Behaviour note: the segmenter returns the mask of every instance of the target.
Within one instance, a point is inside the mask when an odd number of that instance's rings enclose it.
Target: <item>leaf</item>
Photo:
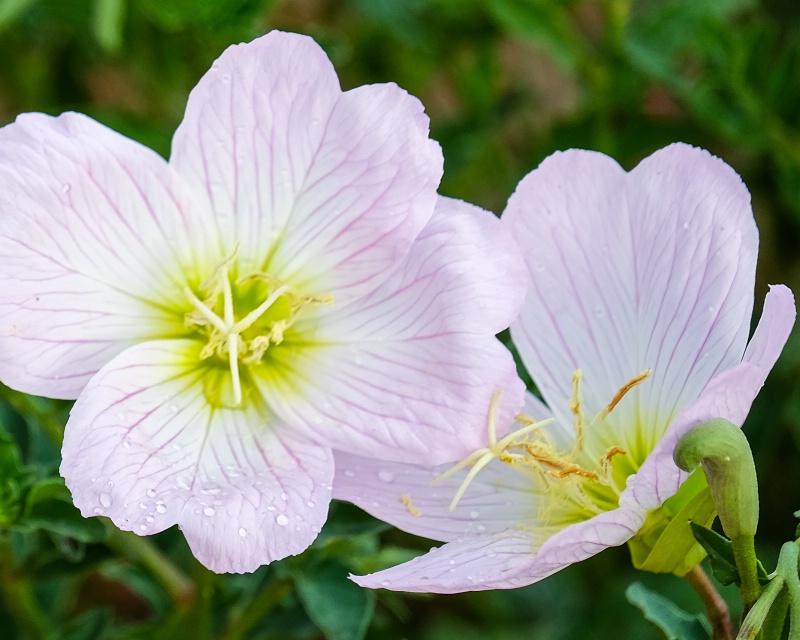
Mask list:
[[[102,521],[96,518],[84,518],[72,503],[69,492],[60,478],[48,478],[34,485],[27,493],[23,514],[15,528],[25,531],[41,529],[86,543],[99,542],[106,538],[106,529]]]
[[[348,579],[348,569],[337,561],[329,561],[317,563],[306,562],[294,568],[293,573],[298,595],[308,616],[322,631],[328,640],[361,640],[365,634],[374,611],[376,595],[373,590],[363,589]]]
[[[713,530],[691,522],[692,532],[695,538],[707,552],[713,575],[724,586],[740,583],[739,575],[731,543],[729,539]],[[759,582],[766,585],[769,581],[769,577],[761,562],[757,560],[757,569]]]
[[[30,6],[36,1],[34,0],[0,0],[0,30],[10,25]]]
[[[626,597],[628,601],[642,611],[646,619],[654,624],[663,631],[668,640],[708,640],[710,636],[710,631],[706,620],[701,616],[691,615],[677,607],[674,603],[658,593],[651,591],[639,582],[634,582],[626,590]]]
[[[48,640],[100,640],[108,637],[107,633],[111,627],[112,621],[112,615],[107,609],[103,608],[90,611],[73,620],[69,621],[64,627],[49,637]]]
[[[119,51],[123,42],[123,31],[125,20],[126,0],[95,0],[92,27],[95,38],[102,48],[107,52],[113,53]]]

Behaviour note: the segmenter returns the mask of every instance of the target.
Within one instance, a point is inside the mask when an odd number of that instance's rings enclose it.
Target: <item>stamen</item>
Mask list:
[[[216,329],[226,335],[228,328],[224,321],[217,316],[213,311],[197,298],[189,287],[184,287],[184,293],[198,312]]]
[[[274,302],[288,290],[288,285],[283,285],[277,289],[258,307],[242,319],[237,322],[231,327],[231,332],[240,333],[248,328],[261,317]]]
[[[582,370],[577,368],[573,374],[572,387],[572,394],[569,403],[569,408],[575,417],[574,426],[576,437],[575,444],[573,450],[573,455],[583,450],[585,426],[585,419],[582,408],[580,388],[582,377]]]
[[[619,389],[611,401],[598,415],[596,419],[603,420],[608,416],[624,397],[629,392],[636,386],[645,381],[651,374],[652,370],[648,368],[640,374],[629,381]]]
[[[612,458],[617,455],[627,455],[627,451],[620,447],[615,446],[607,450],[601,459],[601,467],[606,474],[609,470]]]
[[[464,459],[432,480],[431,484],[441,482],[470,465],[472,467],[462,482],[448,508],[452,512],[477,474],[495,458],[508,463],[513,462],[518,457],[505,451],[523,437],[547,424],[554,422],[552,418],[538,422],[533,421],[521,428],[508,434],[498,442],[496,436],[496,419],[499,402],[502,394],[502,388],[494,394],[490,404],[488,418],[488,435],[489,445],[474,452]]]

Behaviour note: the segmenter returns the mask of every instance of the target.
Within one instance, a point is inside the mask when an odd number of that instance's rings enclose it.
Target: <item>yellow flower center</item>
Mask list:
[[[206,384],[207,397],[213,405],[239,407],[243,401],[243,381],[264,364],[264,357],[269,348],[282,344],[286,332],[294,323],[302,309],[310,304],[332,304],[332,296],[305,296],[276,278],[264,273],[252,273],[240,278],[235,277],[236,251],[217,267],[211,277],[197,288],[203,295],[202,299],[188,285],[183,291],[194,309],[185,316],[185,325],[207,342],[200,352],[200,359],[209,363],[215,371],[222,365],[230,374],[227,390],[220,389],[218,376],[213,384]]]

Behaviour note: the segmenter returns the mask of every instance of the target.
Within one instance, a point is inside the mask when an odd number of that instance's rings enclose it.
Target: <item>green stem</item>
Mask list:
[[[285,579],[276,579],[267,584],[228,627],[222,636],[222,640],[241,640],[262,619],[292,591],[292,581]]]
[[[785,581],[781,575],[776,575],[769,583],[759,599],[747,614],[743,622],[736,640],[754,640],[758,635],[764,626],[769,612],[773,604],[785,586]]]
[[[760,640],[779,640],[782,636],[787,614],[789,602],[788,594],[786,589],[781,589],[766,617],[761,630]]]
[[[800,562],[800,550],[795,542],[787,542],[782,546],[778,561],[777,572],[784,578],[788,597],[788,603],[790,614],[790,625],[789,640],[800,640],[800,576],[798,576],[798,566]]]
[[[727,604],[715,588],[699,563],[684,576],[701,598],[712,626],[713,633],[712,640],[733,640],[735,633]]]
[[[105,544],[121,557],[145,567],[163,587],[178,608],[185,608],[191,601],[194,595],[194,584],[154,545],[148,540],[130,532],[123,532],[109,523],[109,535]]]
[[[753,535],[744,534],[731,538],[732,549],[738,572],[741,580],[740,587],[744,607],[743,614],[747,613],[759,598],[761,594],[761,586],[758,580],[757,563]]]
[[[13,550],[5,534],[0,534],[0,592],[7,609],[24,635],[29,638],[36,640],[44,639],[52,633],[46,613],[35,598],[31,584],[19,570],[15,560]]]

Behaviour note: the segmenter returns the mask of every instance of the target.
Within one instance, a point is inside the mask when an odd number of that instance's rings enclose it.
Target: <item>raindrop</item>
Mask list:
[[[683,225],[683,229],[687,229],[689,228],[689,224],[688,222],[684,222]]]
[[[479,516],[479,512],[476,510],[471,510],[469,514],[470,518],[475,519],[477,519]]]
[[[146,503],[142,502],[139,503],[139,508],[143,510],[145,510],[149,507],[148,506]]]
[[[243,527],[238,529],[238,533],[240,536],[241,537],[246,537],[247,535],[247,530]]]
[[[167,509],[166,508],[165,504],[162,502],[158,502],[155,508],[157,512],[161,514],[165,513]]]
[[[146,491],[146,495],[149,497],[155,497],[156,493],[157,492],[153,489],[150,489]]]
[[[147,531],[148,526],[144,524],[140,524],[142,525],[139,525],[139,530],[145,532],[143,531]]]
[[[287,499],[287,495],[284,491],[280,496],[283,501],[286,501]]]
[[[206,507],[203,509],[203,513],[207,516],[211,516],[215,515],[216,511],[213,507]]]
[[[275,511],[275,507],[272,505],[268,505],[266,509],[271,512],[274,511]]]
[[[149,523],[150,523],[154,522],[154,518],[152,516],[148,516],[144,519]]]
[[[309,500],[307,503],[307,505],[309,508],[313,508],[315,507],[315,503],[314,502]]]
[[[129,439],[125,439],[122,444],[124,448],[128,449],[131,447],[131,443]]]
[[[378,473],[378,477],[382,482],[389,483],[393,482],[394,478],[394,474],[387,470],[380,470]]]
[[[287,525],[289,521],[288,517],[284,514],[281,514],[276,517],[276,521],[278,525],[283,526]]]
[[[112,505],[112,500],[111,496],[107,493],[100,493],[99,500],[102,507],[107,508]]]

